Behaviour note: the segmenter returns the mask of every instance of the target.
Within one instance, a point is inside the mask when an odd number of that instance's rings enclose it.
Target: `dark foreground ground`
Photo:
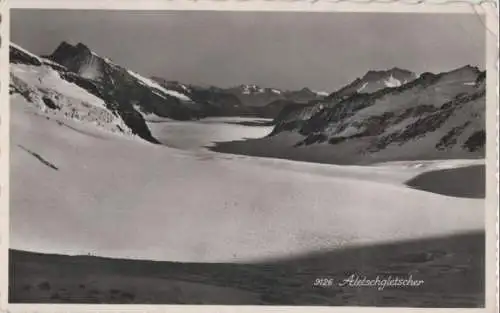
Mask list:
[[[98,303],[183,304],[248,304],[281,305],[388,306],[421,307],[484,307],[484,270],[485,238],[483,232],[440,238],[323,252],[293,259],[272,261],[264,264],[201,264],[110,259],[88,256],[68,256],[41,254],[10,250],[10,270],[9,299],[11,303]],[[340,286],[341,282],[353,274],[373,279],[379,274],[381,279],[400,278],[425,281],[419,287],[387,287],[380,291],[375,287]],[[322,279],[319,286],[315,286],[316,279]]]

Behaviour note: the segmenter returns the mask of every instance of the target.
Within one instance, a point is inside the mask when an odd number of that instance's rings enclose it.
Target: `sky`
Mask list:
[[[404,68],[418,73],[446,71],[469,64],[485,69],[485,30],[480,17],[474,14],[370,13],[320,12],[233,12],[211,11],[162,11],[22,10],[11,10],[11,41],[34,53],[41,55],[50,54],[63,40],[74,44],[82,42],[98,54],[145,76],[157,76],[186,83],[227,87],[243,84],[257,84],[261,86],[292,90],[306,87],[319,91],[333,91],[372,70],[381,70],[396,67]]]

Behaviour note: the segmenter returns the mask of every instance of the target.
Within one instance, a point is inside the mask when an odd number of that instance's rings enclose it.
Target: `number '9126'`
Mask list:
[[[327,287],[332,286],[334,282],[333,278],[316,278],[314,281],[313,286],[322,287]]]

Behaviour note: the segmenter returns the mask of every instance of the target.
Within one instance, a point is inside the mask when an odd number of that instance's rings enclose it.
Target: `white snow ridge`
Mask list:
[[[130,70],[127,70],[129,74],[137,79],[142,83],[147,86],[158,90],[165,94],[180,99],[178,100],[189,102],[193,102],[190,98],[183,94],[179,92],[172,90],[167,89],[159,85],[159,84],[152,80],[148,78],[142,76]]]

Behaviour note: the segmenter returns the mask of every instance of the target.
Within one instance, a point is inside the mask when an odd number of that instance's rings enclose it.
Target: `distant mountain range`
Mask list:
[[[202,104],[204,114],[208,116],[252,116],[268,118],[274,118],[286,104],[290,103],[307,104],[309,101],[323,99],[328,93],[315,92],[307,88],[295,91],[285,91],[274,88],[265,88],[255,85],[241,85],[229,88],[221,88],[213,86],[206,87],[184,84],[174,81],[169,81],[160,77],[153,77],[151,78],[164,87],[181,93],[193,100],[194,102]]]
[[[301,139],[292,144],[297,148],[318,145],[329,145],[334,149],[353,149],[359,154],[369,154],[404,147],[409,155],[425,150],[448,151],[458,155],[484,155],[485,137],[485,72],[471,66],[466,66],[447,72],[435,74],[429,73],[418,75],[408,70],[397,68],[381,71],[369,71],[362,77],[331,93],[316,92],[306,88],[295,91],[286,91],[254,85],[241,85],[230,88],[206,87],[180,83],[159,77],[147,78],[100,56],[83,44],[71,45],[63,41],[51,55],[43,57],[37,56],[14,44],[10,45],[11,79],[11,94],[19,94],[29,103],[46,112],[93,123],[112,131],[135,134],[151,142],[157,142],[150,132],[146,122],[149,118],[169,118],[179,120],[199,119],[210,116],[250,116],[273,118],[275,126],[271,137],[288,132],[299,134]]]

